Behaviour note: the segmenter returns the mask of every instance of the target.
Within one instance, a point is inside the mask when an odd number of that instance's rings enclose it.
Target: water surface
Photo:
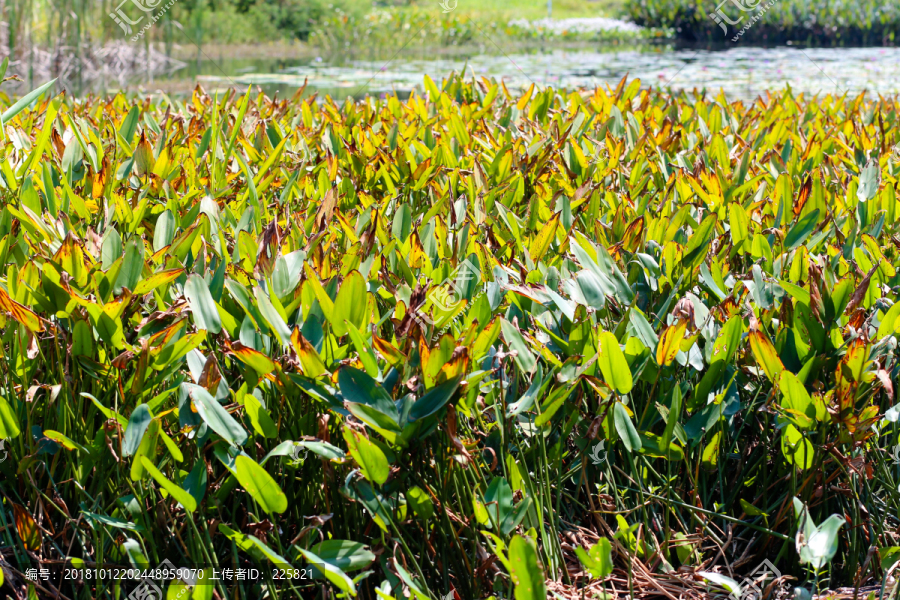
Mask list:
[[[729,98],[751,100],[766,91],[788,87],[809,94],[855,94],[864,90],[885,95],[900,93],[900,48],[810,48],[788,47],[768,48],[741,46],[719,51],[652,46],[645,49],[613,50],[553,50],[505,53],[499,47],[493,52],[447,57],[422,56],[379,59],[337,59],[317,58],[300,61],[285,60],[279,65],[244,65],[240,72],[207,62],[194,69],[193,78],[209,88],[254,84],[281,95],[292,93],[308,79],[310,88],[339,97],[397,92],[403,95],[421,87],[423,75],[427,73],[436,80],[453,70],[503,79],[509,88],[522,88],[534,84],[570,88],[615,84],[626,74],[640,78],[645,85],[691,90],[695,88],[715,93],[722,88]]]

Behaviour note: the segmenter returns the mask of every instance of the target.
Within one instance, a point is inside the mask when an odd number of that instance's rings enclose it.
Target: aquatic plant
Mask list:
[[[594,90],[531,89],[514,96],[500,82],[449,75],[440,84],[425,78],[426,94],[342,102],[314,96],[275,100],[254,92],[211,97],[198,87],[189,98],[48,98],[46,86],[4,110],[0,168],[0,346],[1,566],[6,594],[78,598],[120,598],[136,584],[127,572],[89,569],[193,568],[184,581],[152,576],[170,597],[225,598],[357,596],[371,598],[581,597],[590,590],[625,597],[662,590],[696,597],[712,582],[723,586],[767,559],[782,573],[823,586],[878,584],[893,564],[900,469],[888,453],[897,442],[898,232],[898,104],[894,99],[771,95],[751,103],[646,89],[636,80]],[[224,569],[261,569],[258,581],[212,581]],[[25,579],[27,569],[48,569],[52,578]]]

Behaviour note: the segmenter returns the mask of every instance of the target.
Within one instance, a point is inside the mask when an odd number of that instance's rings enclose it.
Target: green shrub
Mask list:
[[[639,25],[674,29],[678,37],[699,41],[714,41],[737,40],[780,43],[791,41],[830,45],[875,44],[895,45],[900,25],[900,3],[863,0],[852,2],[845,0],[771,0],[757,1],[756,5],[746,1],[741,4],[746,7],[754,6],[752,10],[742,10],[738,0],[718,4],[713,0],[632,0],[628,6],[629,16]],[[711,15],[718,10],[726,17],[725,21],[735,21],[735,25],[727,24],[727,35]],[[752,26],[739,36],[740,31],[752,22]]]

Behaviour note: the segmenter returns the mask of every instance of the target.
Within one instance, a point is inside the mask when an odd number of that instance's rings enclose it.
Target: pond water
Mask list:
[[[900,92],[900,48],[813,48],[783,47],[769,48],[742,46],[719,50],[649,46],[624,50],[556,49],[532,51],[481,53],[450,57],[408,56],[378,59],[336,59],[319,58],[244,64],[238,68],[214,61],[193,65],[185,75],[209,89],[257,84],[270,93],[291,94],[308,79],[310,88],[339,98],[397,91],[401,96],[421,87],[424,73],[437,80],[453,70],[503,79],[509,88],[524,88],[532,83],[570,88],[609,84],[613,86],[625,75],[640,78],[645,85],[685,90],[704,89],[715,94],[721,87],[729,98],[751,100],[768,90],[789,87],[799,94],[856,94],[864,90],[885,95]]]

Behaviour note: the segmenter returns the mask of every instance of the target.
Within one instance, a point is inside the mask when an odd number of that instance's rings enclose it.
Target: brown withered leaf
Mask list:
[[[692,327],[694,323],[694,316],[695,310],[694,305],[691,299],[687,297],[684,297],[678,301],[672,313],[674,318],[687,320]]]
[[[257,256],[255,275],[264,274],[266,277],[271,276],[281,245],[281,233],[276,220],[273,220],[263,231],[260,240]]]
[[[215,395],[222,377],[215,354],[211,352],[205,362],[198,381],[198,384],[212,394]]]
[[[143,338],[141,341],[141,351],[139,355],[137,369],[133,378],[132,386],[131,390],[132,394],[139,395],[143,390],[143,386],[149,360],[149,342],[148,338]]]
[[[65,145],[60,135],[54,127],[51,131],[51,142],[55,151],[55,154],[60,161],[65,151]]]
[[[882,369],[878,369],[876,372],[876,376],[882,385],[888,397],[893,397],[894,392],[893,388],[893,384],[891,380],[890,375],[886,370]]]
[[[134,352],[130,351],[124,351],[110,362],[112,366],[120,370],[126,368],[128,364],[135,356]]]
[[[463,457],[465,467],[472,458],[470,454],[462,443],[457,437],[456,414],[455,408],[451,405],[448,405],[446,425],[448,435],[452,443]]]
[[[39,354],[39,348],[36,336],[30,331],[26,330],[27,344],[26,353],[27,359],[35,359]]]
[[[413,332],[418,331],[421,337],[423,329],[422,318],[419,314],[418,309],[425,303],[427,296],[427,290],[420,284],[417,285],[410,297],[409,305],[403,318],[400,322],[395,324],[395,334],[399,340],[406,337],[415,337]]]
[[[316,232],[322,232],[326,229],[326,225],[331,221],[335,206],[336,206],[336,196],[334,188],[328,190],[320,205],[315,217],[314,224],[314,228]]]
[[[813,184],[811,175],[808,175],[799,192],[798,198],[793,207],[794,216],[799,216],[810,196]]]
[[[33,402],[37,392],[45,387],[41,385],[32,385],[27,390],[25,398],[26,402]]]
[[[824,309],[824,305],[819,288],[819,283],[822,277],[821,270],[811,258],[808,260],[810,296],[811,300],[810,304],[813,316],[821,323],[821,316]]]
[[[856,329],[860,329],[864,324],[866,320],[867,314],[864,309],[857,309],[852,315],[849,320],[849,325]]]
[[[845,314],[852,314],[864,299],[867,293],[873,275],[880,265],[876,263],[861,281],[857,289],[852,296],[845,310]]]

